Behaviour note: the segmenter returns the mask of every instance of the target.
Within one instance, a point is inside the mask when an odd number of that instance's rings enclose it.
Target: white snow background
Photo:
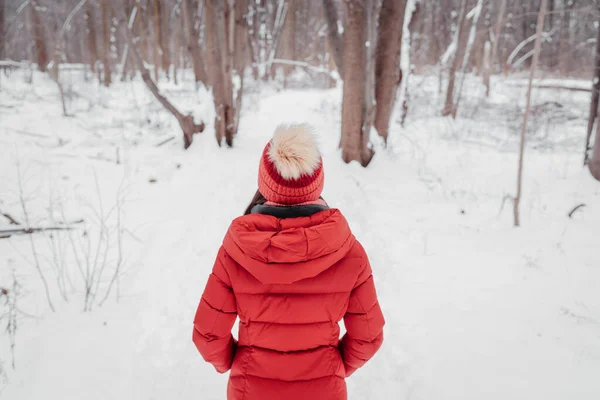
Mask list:
[[[74,230],[20,235],[0,240],[0,286],[21,285],[14,353],[7,332],[0,335],[0,398],[14,400],[53,399],[225,399],[226,379],[202,361],[191,340],[193,316],[220,243],[231,220],[241,214],[256,189],[258,159],[275,126],[282,122],[308,122],[316,127],[325,164],[326,180],[324,196],[331,206],[341,208],[371,258],[379,297],[387,321],[384,345],[375,358],[348,380],[349,399],[600,400],[600,186],[581,165],[589,97],[588,93],[535,89],[526,153],[521,228],[512,228],[512,202],[503,198],[515,192],[519,132],[526,87],[524,78],[493,77],[492,97],[486,100],[480,78],[467,76],[457,121],[439,116],[443,98],[435,74],[409,78],[410,108],[405,128],[394,115],[389,148],[380,148],[368,168],[342,163],[339,150],[341,90],[283,90],[275,84],[256,83],[247,86],[240,128],[233,148],[218,148],[214,138],[211,93],[194,87],[190,70],[179,86],[162,79],[160,87],[180,108],[207,122],[205,133],[195,136],[192,147],[184,152],[178,124],[152,97],[140,80],[116,82],[108,90],[72,71],[66,74],[69,117],[63,117],[55,84],[46,76],[35,72],[29,85],[26,71],[16,71],[0,80],[0,210],[23,222],[22,197],[34,228],[74,223]],[[93,250],[104,220],[114,245],[116,213],[102,220],[111,208],[123,198],[121,213],[122,254],[121,271],[107,301],[84,313],[84,286],[67,238],[72,234]],[[98,290],[103,295],[119,256],[113,244],[104,256],[106,271]],[[56,312],[50,310],[31,252],[32,237]],[[15,228],[0,215],[0,229]],[[564,81],[570,85],[590,86],[586,81]],[[63,276],[64,296],[59,291],[58,275]],[[578,204],[586,204],[569,218],[568,213]],[[175,139],[157,148],[173,135]]]

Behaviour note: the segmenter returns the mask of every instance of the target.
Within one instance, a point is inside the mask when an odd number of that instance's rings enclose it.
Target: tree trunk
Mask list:
[[[347,24],[344,35],[344,83],[342,110],[342,135],[341,139],[342,157],[345,162],[358,161],[364,166],[368,165],[374,153],[368,147],[370,125],[369,121],[372,104],[368,104],[369,85],[373,83],[369,76],[369,63],[366,43],[369,39],[369,18],[371,14],[373,0],[362,1],[358,0],[346,0]],[[374,92],[374,87],[370,88]]]
[[[108,2],[110,0],[102,0],[102,12],[103,34],[103,56],[104,86],[108,87],[111,83],[111,76],[110,59],[111,45],[110,41],[111,37],[111,29],[112,25],[111,8]]]
[[[176,118],[182,130],[184,138],[184,148],[187,149],[192,143],[194,134],[203,132],[205,127],[204,123],[196,124],[192,115],[184,115],[165,97],[161,93],[155,82],[152,80],[150,72],[146,67],[133,41],[131,32],[125,23],[121,22],[120,26],[122,34],[129,46],[133,60],[141,72],[142,78],[147,87],[166,110]]]
[[[598,111],[600,95],[600,24],[597,30],[597,34],[595,55],[593,84],[592,93],[588,123],[584,156],[584,166],[588,163],[590,147],[590,141],[593,130],[594,124],[596,122]]]
[[[375,91],[377,104],[374,125],[379,135],[387,142],[390,118],[395,104],[397,89],[402,79],[402,72],[400,62],[400,57],[402,42],[404,16],[406,8],[406,0],[383,0],[379,17],[379,31],[375,57],[375,74],[376,78]]]
[[[339,74],[341,77],[345,76],[344,71],[344,49],[345,41],[344,36],[340,31],[338,21],[339,19],[334,0],[323,0],[323,5],[325,12],[325,17],[328,29],[328,37],[330,46],[333,52],[333,57],[337,67]]]
[[[534,77],[537,69],[541,47],[542,36],[546,9],[547,0],[541,0],[541,4],[537,24],[535,46],[535,52],[533,58],[529,76],[529,84],[527,93],[526,104],[523,119],[520,145],[518,171],[517,182],[517,193],[514,199],[514,226],[516,227],[520,226],[520,218],[519,209],[522,191],[522,186],[523,164],[527,127],[531,101],[531,95]]]
[[[171,58],[170,41],[169,20],[170,8],[165,6],[161,6],[160,22],[161,24],[160,30],[161,44],[162,55],[161,53],[162,63],[162,67],[168,78],[170,74]]]
[[[49,59],[46,44],[46,36],[44,30],[44,25],[38,14],[38,6],[36,1],[32,1],[28,8],[30,15],[30,21],[34,43],[34,51],[35,57],[34,61],[38,64],[38,68],[43,72],[46,72]]]
[[[592,175],[596,180],[600,181],[600,124],[597,124],[595,139],[595,143],[593,149],[592,156],[588,163],[589,169]]]
[[[155,80],[158,81],[159,77],[159,72],[161,65],[162,60],[161,37],[162,37],[161,32],[161,5],[160,0],[152,0],[152,14],[153,36],[154,43],[153,44],[153,60],[155,76]]]
[[[5,48],[4,27],[5,23],[4,10],[5,6],[4,4],[4,0],[0,0],[0,60],[4,59]]]
[[[456,49],[455,49],[452,63],[449,74],[449,79],[446,96],[445,105],[441,116],[455,115],[454,94],[456,72],[460,65],[459,49],[462,48],[462,39],[464,36],[463,32],[466,24],[467,4],[468,0],[461,0],[461,4],[458,28],[456,34]]]
[[[296,60],[296,45],[297,15],[297,0],[291,0],[288,4],[288,10],[286,15],[286,19],[284,27],[284,58],[294,61]],[[285,65],[283,69],[286,78],[290,75],[294,68],[292,65]]]
[[[207,48],[210,55],[209,68],[214,100],[216,116],[215,121],[215,133],[218,144],[221,145],[224,137],[228,146],[233,146],[234,127],[233,118],[231,66],[229,60],[227,24],[226,23],[226,5],[219,0],[205,0],[205,4],[206,24],[205,23]]]
[[[483,82],[486,89],[486,97],[489,97],[490,93],[490,83],[491,65],[492,67],[490,54],[491,52],[491,43],[488,41],[486,41],[484,46],[483,57],[482,68]]]
[[[201,50],[198,43],[199,35],[195,25],[195,21],[192,17],[194,14],[191,0],[182,0],[182,10],[184,25],[187,50],[191,57],[195,80],[197,82],[202,82],[206,84],[208,83],[208,79],[202,58]]]
[[[497,60],[498,49],[498,45],[500,40],[500,36],[502,31],[504,16],[506,8],[507,0],[501,0],[496,23],[494,30],[494,36],[492,46],[491,58],[490,63],[493,69],[495,68]]]
[[[87,23],[88,53],[88,62],[93,73],[97,72],[96,71],[96,65],[98,58],[97,44],[94,14],[93,8],[94,8],[92,1],[88,1],[86,5],[85,19]]]

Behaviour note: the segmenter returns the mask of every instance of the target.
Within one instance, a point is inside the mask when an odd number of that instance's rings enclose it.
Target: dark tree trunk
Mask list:
[[[104,84],[107,88],[111,83],[111,65],[110,61],[111,45],[110,41],[111,39],[111,29],[112,25],[111,8],[108,2],[110,0],[102,0],[102,11],[103,33],[103,62],[104,80]]]
[[[347,23],[344,35],[344,85],[342,109],[342,136],[341,141],[342,157],[345,162],[358,161],[365,167],[371,160],[373,153],[368,147],[369,133],[370,124],[368,122],[372,118],[369,114],[372,104],[368,104],[369,86],[369,65],[366,43],[369,38],[369,23],[368,18],[373,0],[362,1],[358,0],[346,0],[347,18]]]
[[[4,4],[4,0],[0,0],[0,60],[4,59],[5,45],[4,31],[5,27],[4,28],[5,23],[4,10],[5,6]]]
[[[594,125],[597,119],[598,110],[600,95],[600,25],[597,29],[597,34],[595,55],[593,84],[589,115],[587,130],[584,158],[584,165],[588,163],[589,159],[590,145],[590,141]],[[599,145],[596,139],[596,149]],[[600,159],[596,158],[597,162]]]
[[[491,58],[490,62],[491,68],[494,69],[497,61],[498,49],[498,45],[500,41],[500,36],[502,32],[505,11],[506,9],[507,0],[501,0],[500,5],[498,12],[496,24],[494,30],[494,36],[492,46]]]
[[[376,105],[377,103],[374,125],[381,137],[387,142],[389,127],[389,121],[394,107],[398,85],[401,81],[403,72],[400,65],[400,57],[402,42],[404,17],[406,6],[405,0],[383,0],[379,20],[379,30],[376,51],[375,71],[376,81],[375,87]]]
[[[170,8],[165,6],[161,6],[160,23],[161,24],[160,31],[161,44],[162,56],[161,54],[162,62],[162,67],[168,77],[170,73],[171,59],[170,41],[169,20]]]
[[[46,72],[49,59],[45,40],[46,36],[44,30],[44,25],[38,13],[38,5],[36,1],[32,1],[29,7],[31,30],[34,42],[34,51],[35,57],[34,61],[38,64],[40,71]]]
[[[325,12],[325,17],[328,28],[328,35],[330,46],[333,52],[333,57],[337,67],[340,76],[344,77],[344,48],[345,40],[339,29],[338,25],[339,15],[333,0],[323,0],[323,5]]]
[[[208,83],[207,75],[202,58],[201,50],[198,43],[199,35],[195,25],[195,21],[192,17],[194,13],[191,0],[182,0],[182,12],[184,24],[187,50],[191,57],[195,80],[197,82],[202,82],[206,84]]]
[[[457,46],[455,50],[452,63],[449,74],[449,78],[444,109],[443,108],[442,115],[444,116],[451,115],[455,115],[454,94],[456,76],[456,72],[461,64],[460,49],[463,49],[463,41],[466,22],[467,6],[468,0],[461,0],[461,5],[459,17],[457,36]]]
[[[155,76],[155,80],[159,80],[159,73],[162,61],[161,36],[161,4],[160,0],[152,0],[152,16],[153,38],[154,41],[153,46],[153,60]]]
[[[218,144],[221,145],[224,138],[228,146],[233,146],[233,140],[235,123],[233,121],[233,108],[231,70],[228,47],[228,35],[226,27],[226,5],[222,2],[218,0],[205,0],[205,4],[206,24],[205,23],[207,48],[210,55],[209,64],[209,68],[214,100],[216,114],[215,123],[215,133]]]
[[[98,58],[97,44],[95,24],[93,5],[92,1],[88,1],[86,5],[85,19],[87,23],[88,53],[88,62],[90,66],[92,72],[96,73],[96,65]]]

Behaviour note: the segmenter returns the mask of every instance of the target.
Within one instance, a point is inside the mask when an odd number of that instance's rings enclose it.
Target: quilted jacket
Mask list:
[[[347,398],[345,379],[369,360],[382,345],[384,320],[377,298],[371,268],[365,251],[352,234],[347,222],[338,209],[326,209],[309,216],[281,218],[263,214],[250,214],[234,220],[226,235],[203,294],[194,319],[193,341],[205,360],[213,364],[219,373],[230,372],[227,394],[228,400],[300,400],[339,400]],[[239,339],[233,339],[231,329],[239,316]],[[343,318],[346,331],[341,340],[339,323]]]

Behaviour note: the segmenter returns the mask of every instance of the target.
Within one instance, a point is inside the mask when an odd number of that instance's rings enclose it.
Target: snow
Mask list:
[[[36,271],[29,263],[31,252],[27,235],[0,240],[0,286],[7,286],[13,269],[23,287],[16,341],[14,370],[7,335],[0,336],[0,355],[8,381],[0,395],[7,399],[158,399],[224,399],[227,380],[202,361],[191,341],[192,318],[221,240],[232,218],[240,215],[256,188],[257,163],[263,147],[279,122],[309,122],[316,127],[325,161],[327,202],[343,211],[371,258],[380,300],[387,321],[384,345],[375,358],[348,380],[349,399],[562,399],[595,400],[600,398],[600,257],[597,248],[600,220],[600,186],[581,165],[589,94],[535,89],[525,165],[521,228],[513,229],[510,200],[501,208],[504,196],[515,191],[519,124],[525,89],[515,78],[492,77],[492,97],[486,100],[480,78],[467,75],[458,120],[439,117],[444,94],[438,94],[436,77],[414,75],[410,82],[411,108],[404,128],[392,120],[389,148],[379,150],[368,169],[342,163],[338,149],[341,90],[277,90],[263,83],[247,83],[240,129],[233,149],[217,147],[212,133],[214,113],[208,91],[193,89],[191,70],[179,86],[163,80],[160,88],[185,113],[192,111],[208,125],[185,152],[176,121],[155,102],[140,80],[116,83],[108,90],[84,80],[76,69],[64,72],[70,117],[63,117],[55,83],[36,72],[31,85],[23,81],[29,72],[0,77],[0,210],[21,221],[16,161],[22,166],[23,190],[33,226],[49,226],[54,221],[85,219],[74,231],[97,236],[99,199],[109,209],[121,192],[123,198],[123,268],[117,287],[102,307],[95,303],[91,312],[83,312],[83,286],[71,256],[65,260],[71,282],[65,302],[58,294],[48,235],[33,235],[57,312],[50,312]],[[566,215],[578,204],[587,204],[570,218]],[[112,251],[108,257],[109,271],[117,257]],[[0,216],[0,229],[9,228],[8,221]],[[175,139],[160,147],[155,145],[174,135]],[[66,215],[56,212],[60,203]]]

